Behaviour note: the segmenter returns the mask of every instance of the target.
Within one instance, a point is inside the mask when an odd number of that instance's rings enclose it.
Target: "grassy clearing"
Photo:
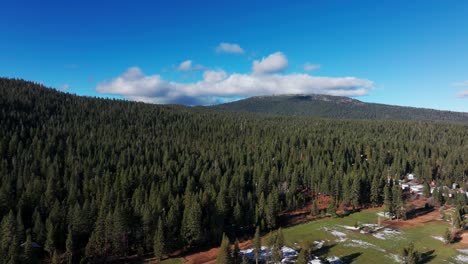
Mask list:
[[[284,229],[284,235],[288,245],[294,247],[298,247],[304,240],[326,240],[328,247],[322,254],[342,257],[346,256],[354,263],[397,263],[394,257],[400,254],[401,248],[410,242],[414,242],[417,249],[421,252],[429,252],[434,249],[430,263],[447,263],[446,261],[451,259],[458,254],[456,250],[457,245],[447,245],[431,236],[442,236],[449,225],[445,222],[438,221],[402,230],[401,234],[389,236],[385,240],[377,238],[370,234],[362,234],[357,231],[348,230],[342,226],[354,226],[355,223],[362,224],[376,224],[378,220],[376,213],[379,211],[373,210],[366,210],[366,211],[355,213],[347,217],[343,218],[324,219]],[[346,234],[345,241],[330,230],[334,230]]]
[[[317,254],[324,256],[337,256],[343,259],[348,263],[399,263],[396,257],[399,256],[402,248],[412,242],[419,251],[423,253],[432,251],[431,257],[427,263],[461,263],[454,260],[454,257],[460,254],[456,249],[461,247],[457,244],[447,245],[431,236],[443,237],[445,231],[448,226],[448,222],[436,221],[417,226],[402,229],[400,234],[392,234],[384,239],[380,239],[370,234],[363,234],[357,231],[347,229],[345,226],[352,227],[356,224],[377,224],[378,219],[377,214],[380,210],[364,210],[364,211],[352,214],[343,218],[330,218],[318,220],[295,226],[283,229],[286,245],[295,248],[299,248],[304,241],[325,241],[325,245]],[[173,264],[180,263],[180,259],[171,259],[161,262],[164,264]],[[268,236],[262,237],[262,244],[266,245],[268,240]]]

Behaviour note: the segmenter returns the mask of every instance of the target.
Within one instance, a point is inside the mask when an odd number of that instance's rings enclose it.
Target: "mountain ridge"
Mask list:
[[[468,113],[407,106],[402,106],[363,102],[359,100],[349,97],[318,94],[282,94],[284,95],[256,96],[233,102],[213,106],[209,107],[219,110],[233,112],[250,112],[268,114],[292,116],[304,116],[324,118],[353,119],[388,120],[434,121],[435,122],[468,122]]]

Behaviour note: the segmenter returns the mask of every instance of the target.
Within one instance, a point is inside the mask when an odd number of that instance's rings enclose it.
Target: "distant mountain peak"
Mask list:
[[[307,116],[325,118],[352,119],[372,119],[370,120],[383,119],[402,120],[448,122],[468,122],[468,113],[409,107],[372,103],[368,103],[349,97],[318,94],[282,94],[278,95],[256,96],[242,100],[224,104],[212,106],[212,108],[228,111],[237,111],[296,116]]]

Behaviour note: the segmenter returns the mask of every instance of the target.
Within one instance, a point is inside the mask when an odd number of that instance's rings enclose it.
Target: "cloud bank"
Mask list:
[[[217,46],[216,51],[217,53],[221,53],[236,54],[244,54],[245,52],[240,46],[239,44],[231,43],[221,43]]]
[[[366,95],[373,86],[373,81],[351,77],[319,77],[296,73],[284,75],[278,74],[262,75],[234,73],[230,75],[221,70],[215,71],[208,70],[203,73],[203,80],[192,83],[182,83],[166,81],[159,75],[145,75],[142,70],[137,67],[132,67],[116,78],[98,84],[96,90],[100,93],[120,95],[130,100],[152,103],[166,104],[171,103],[191,105],[207,105],[233,101],[239,98],[261,95],[284,94],[309,94],[313,93],[343,96],[359,96]]]
[[[100,82],[95,89],[100,93],[119,95],[130,100],[164,104],[172,103],[190,105],[208,105],[232,101],[242,98],[261,95],[284,94],[323,94],[341,96],[362,96],[367,94],[374,85],[372,81],[353,77],[328,77],[314,76],[304,73],[281,74],[288,66],[288,61],[285,55],[279,51],[259,60],[254,61],[252,65],[252,72],[244,74],[236,73],[228,74],[223,69],[213,70],[207,69],[200,65],[193,66],[191,60],[184,61],[177,67],[177,71],[191,71],[203,68],[203,78],[198,81],[187,83],[165,80],[160,74],[146,75],[139,67],[132,67],[120,75],[110,80]]]

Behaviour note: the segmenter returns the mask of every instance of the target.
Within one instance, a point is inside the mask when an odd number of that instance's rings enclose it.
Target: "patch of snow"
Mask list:
[[[377,215],[385,218],[390,218],[392,219],[396,217],[394,215],[387,212],[388,213],[383,212],[379,212],[378,214],[377,212]]]
[[[374,237],[382,240],[386,240],[386,238],[384,234],[382,233],[377,233],[373,234]]]
[[[338,237],[338,242],[342,242],[346,241],[347,237],[346,239],[347,235],[344,233],[336,230],[325,228],[326,231],[330,232],[333,236]]]
[[[367,242],[360,240],[358,240],[354,239],[349,242],[352,242],[346,245],[352,247],[366,248],[370,248],[383,252],[385,252],[385,250],[375,245],[368,242]]]
[[[351,226],[342,225],[340,226],[348,230],[358,230],[361,228],[357,227]]]
[[[283,256],[283,260],[282,258],[281,263],[294,263],[294,262],[298,255],[297,251],[291,248],[285,246],[281,248],[281,249]],[[263,261],[271,257],[272,252],[271,254],[270,248],[263,246],[262,245],[261,250],[259,255],[259,259]],[[242,250],[240,251],[240,255],[243,256],[247,258],[254,259],[255,257],[254,249],[252,248],[248,248],[250,249]]]
[[[327,257],[327,261],[331,264],[341,264],[344,262],[341,259],[335,256],[329,256],[331,257]]]
[[[433,238],[440,241],[445,243],[445,239],[443,237],[439,236],[430,236]]]
[[[249,254],[253,253],[254,249],[252,248],[244,250],[240,250],[240,253],[243,254]]]
[[[374,233],[373,236],[377,238],[383,240],[387,240],[385,239],[390,238],[395,239],[396,237],[397,236],[401,234],[401,232],[400,231],[388,228],[386,228],[376,233]]]
[[[458,249],[456,250],[463,254],[468,255],[468,249]]]
[[[395,254],[388,254],[390,255],[385,255],[390,258],[397,263],[401,263],[402,262],[399,255]]]
[[[323,246],[325,242],[326,241],[321,240],[319,241],[314,241],[313,243],[317,249],[321,249]]]
[[[468,256],[464,255],[456,255],[458,256],[454,257],[454,260],[458,262],[459,263],[468,263]]]
[[[317,257],[314,259],[309,261],[308,264],[323,264],[323,262],[319,259]]]

